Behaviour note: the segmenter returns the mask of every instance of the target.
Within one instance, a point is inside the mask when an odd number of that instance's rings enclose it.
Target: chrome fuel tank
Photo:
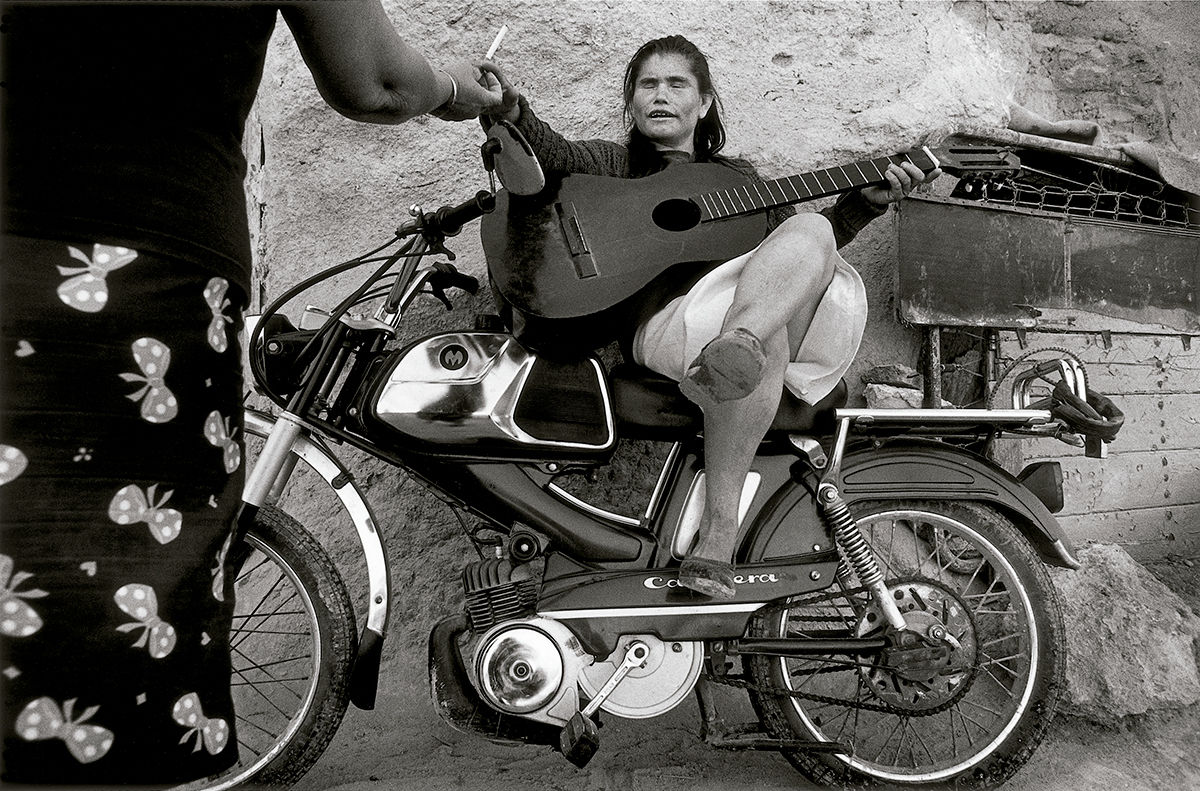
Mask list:
[[[526,350],[509,334],[485,332],[451,332],[428,337],[387,355],[370,388],[363,409],[364,421],[374,436],[379,432],[404,441],[411,449],[441,454],[461,454],[496,459],[602,457],[612,451],[616,441],[611,393],[603,366],[594,356],[568,362],[552,362]]]

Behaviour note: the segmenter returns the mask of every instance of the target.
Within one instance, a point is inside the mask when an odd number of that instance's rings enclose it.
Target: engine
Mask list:
[[[601,704],[599,709],[625,718],[646,718],[661,714],[679,704],[692,689],[701,670],[704,654],[702,643],[695,641],[663,641],[652,635],[624,635],[608,657],[591,656],[564,622],[536,615],[538,581],[528,563],[513,567],[507,560],[489,559],[468,565],[463,574],[469,637],[462,651],[472,684],[486,704],[500,712],[561,727],[581,708],[581,699],[592,699],[621,666],[630,647],[638,643],[646,647],[645,662],[631,670]]]

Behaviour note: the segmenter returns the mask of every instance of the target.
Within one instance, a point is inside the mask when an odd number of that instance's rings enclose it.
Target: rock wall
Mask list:
[[[1012,100],[1051,118],[1072,116],[1098,120],[1110,140],[1149,139],[1182,150],[1195,150],[1200,134],[1199,70],[1191,37],[1200,22],[1200,3],[795,2],[646,2],[642,0],[532,0],[521,2],[384,1],[401,35],[420,45],[434,63],[482,55],[502,22],[511,27],[498,58],[543,116],[567,136],[621,138],[619,83],[627,59],[643,40],[671,33],[685,33],[709,55],[727,119],[730,152],[749,157],[770,177],[909,148],[967,123],[1003,126]],[[475,123],[448,124],[426,117],[395,128],[364,125],[344,119],[323,105],[283,23],[279,23],[247,141],[251,165],[250,215],[255,227],[258,293],[269,297],[317,269],[352,257],[385,241],[413,202],[430,207],[462,200],[487,185],[476,151],[483,136]],[[394,558],[393,582],[406,592],[392,648],[422,639],[435,615],[458,598],[457,572],[472,554],[447,509],[380,464],[347,456],[377,509]],[[868,367],[894,362],[916,363],[919,336],[894,320],[892,291],[896,237],[890,216],[874,222],[843,254],[865,276],[872,311],[865,342],[849,380]],[[331,531],[347,529],[328,496],[300,481],[289,495],[288,510],[315,528],[349,565],[354,553]],[[608,488],[628,498],[628,487],[645,485],[656,451],[639,446],[625,451],[606,479]],[[471,312],[488,312],[491,300],[481,297],[450,315],[434,302],[415,312],[413,334],[471,325]],[[485,269],[477,236],[470,230],[451,242],[459,267],[482,277]],[[313,293],[297,302],[332,305],[350,282],[343,278],[340,292]]]

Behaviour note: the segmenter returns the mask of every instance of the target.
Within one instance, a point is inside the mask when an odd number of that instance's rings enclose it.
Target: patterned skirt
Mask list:
[[[4,236],[0,257],[0,622],[0,721],[3,781],[101,787],[131,785],[164,787],[221,771],[236,761],[228,635],[232,614],[232,586],[225,566],[242,487],[240,346],[236,335],[244,300],[240,289],[194,265],[126,247]]]

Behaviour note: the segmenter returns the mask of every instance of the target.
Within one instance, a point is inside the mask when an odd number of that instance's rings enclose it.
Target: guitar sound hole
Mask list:
[[[652,212],[652,219],[657,226],[665,230],[678,232],[690,230],[699,224],[701,211],[698,205],[689,200],[683,199],[671,199],[659,203]]]

